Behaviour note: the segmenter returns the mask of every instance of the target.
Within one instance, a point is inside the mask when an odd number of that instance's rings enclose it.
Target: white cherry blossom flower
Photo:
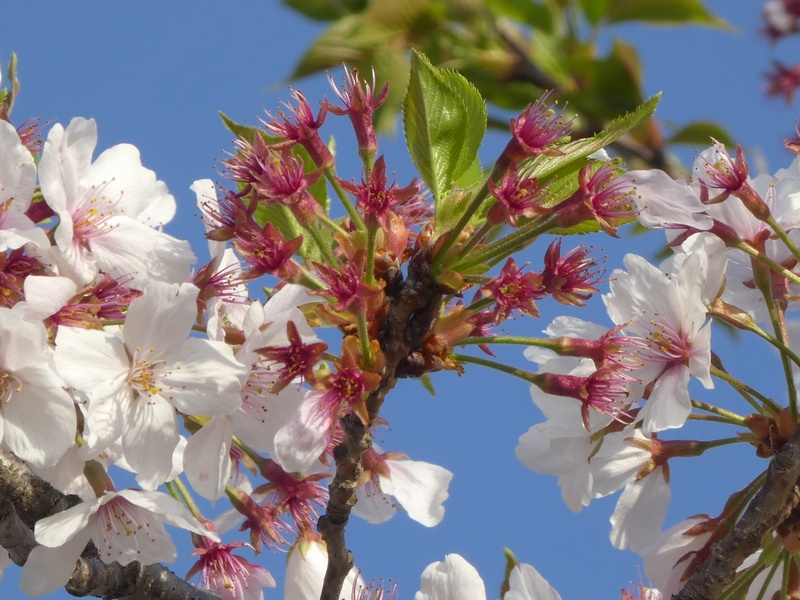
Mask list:
[[[647,435],[653,432],[682,426],[692,410],[687,387],[690,376],[695,376],[707,388],[714,387],[710,375],[710,326],[706,322],[707,305],[716,295],[726,258],[701,249],[696,249],[690,253],[672,258],[657,268],[641,257],[630,254],[623,260],[628,271],[616,270],[612,273],[610,284],[611,293],[604,296],[609,315],[616,324],[623,325],[628,333],[638,336],[647,341],[649,348],[635,352],[635,357],[644,363],[635,375],[646,384],[653,383],[651,394],[637,417],[643,422],[643,432]]]
[[[234,358],[230,347],[223,343],[188,337],[195,318],[198,289],[190,284],[179,285],[156,282],[146,286],[143,296],[130,303],[123,331],[100,331],[61,327],[56,338],[56,365],[70,386],[88,393],[90,400],[87,417],[90,433],[86,440],[88,448],[98,454],[120,437],[125,460],[138,474],[137,480],[142,487],[152,489],[167,479],[172,471],[172,455],[179,439],[175,411],[193,415],[211,416],[231,414],[241,405],[240,388],[248,370]]]
[[[161,562],[173,562],[178,555],[170,535],[164,530],[164,523],[202,535],[213,537],[191,514],[187,508],[166,494],[152,491],[125,490],[117,492],[107,492],[101,496],[40,520],[35,527],[35,539],[40,545],[34,548],[24,566],[20,586],[23,591],[34,597],[50,593],[65,585],[71,576],[76,562],[87,543],[93,541],[98,550],[100,559],[107,563],[118,562],[123,566],[135,560],[145,565]]]
[[[59,123],[52,127],[45,143],[39,167],[40,184],[45,201],[59,217],[59,225],[55,233],[55,240],[60,254],[55,257],[60,274],[72,278],[80,285],[90,283],[101,270],[113,277],[128,277],[131,286],[140,289],[149,281],[180,282],[188,279],[189,265],[196,261],[187,242],[178,240],[161,232],[159,228],[175,215],[175,202],[163,182],[157,181],[154,173],[142,166],[138,149],[128,144],[120,144],[105,151],[93,163],[92,156],[98,138],[95,121],[75,117],[65,130]]]

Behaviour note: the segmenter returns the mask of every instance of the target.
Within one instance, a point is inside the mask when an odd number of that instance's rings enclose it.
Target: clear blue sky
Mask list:
[[[197,178],[218,178],[214,165],[232,141],[216,115],[219,109],[238,121],[250,122],[288,96],[284,81],[299,56],[321,30],[320,25],[303,19],[274,1],[211,3],[185,1],[118,3],[95,1],[72,3],[11,3],[5,7],[0,32],[0,60],[5,68],[11,50],[18,53],[22,93],[13,114],[16,124],[29,117],[66,124],[74,115],[97,118],[101,150],[125,141],[140,148],[145,166],[155,170],[179,202],[179,215],[168,231],[179,237],[188,237],[201,257],[207,256],[189,185]],[[429,530],[399,514],[387,524],[374,527],[354,518],[348,532],[349,544],[366,577],[399,580],[402,598],[412,598],[425,565],[458,551],[482,572],[490,598],[496,596],[503,570],[503,547],[510,547],[522,561],[534,564],[565,598],[618,598],[619,590],[637,577],[638,556],[611,548],[607,535],[616,497],[596,502],[577,517],[564,506],[554,477],[539,476],[525,469],[513,456],[518,437],[540,418],[524,384],[471,367],[461,379],[449,373],[436,375],[437,397],[429,397],[416,382],[402,381],[384,409],[392,427],[380,442],[384,449],[406,452],[411,458],[441,464],[455,473],[443,523]],[[704,29],[624,27],[618,33],[636,44],[642,55],[648,92],[665,91],[658,115],[666,123],[711,117],[724,124],[752,155],[760,150],[772,171],[789,163],[781,141],[793,132],[797,110],[764,98],[762,73],[769,68],[770,47],[757,35],[760,3],[716,0],[707,4],[740,29],[738,33]],[[755,461],[749,448],[738,449],[672,465],[673,499],[666,526],[699,512],[717,513],[730,491],[767,464]],[[633,248],[647,254],[651,245],[597,239],[592,242],[607,249],[610,269],[619,265],[620,254]],[[402,183],[409,177],[401,139],[382,147]],[[323,77],[294,84],[314,102],[330,90]],[[519,334],[537,335],[561,309],[542,304],[542,322],[529,322]],[[17,599],[18,568],[10,567],[1,584],[4,598]],[[265,553],[263,563],[281,582],[284,556]],[[799,56],[797,43],[783,42],[776,50],[787,62]],[[608,324],[598,300],[594,309],[581,313],[584,318]],[[339,155],[354,154],[350,137],[338,137]],[[193,561],[187,556],[173,568],[183,575]],[[282,598],[280,590],[265,593],[267,598]],[[529,259],[536,265],[542,259],[532,252]],[[56,592],[50,598],[68,598],[66,592]],[[522,364],[519,350],[509,354]]]

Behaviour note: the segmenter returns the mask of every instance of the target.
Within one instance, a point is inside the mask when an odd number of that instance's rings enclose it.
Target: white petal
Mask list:
[[[192,515],[188,508],[173,498],[161,492],[144,490],[122,490],[119,494],[133,504],[157,515],[164,523],[206,536],[219,542],[218,536],[204,528]]]
[[[34,191],[36,179],[36,166],[29,150],[23,145],[15,128],[6,121],[1,121],[0,126],[0,155],[4,158],[0,163],[0,207],[10,200],[9,209],[21,213],[28,209]]]
[[[98,510],[92,529],[92,538],[103,561],[108,563],[116,561],[125,566],[133,561],[139,561],[144,565],[160,562],[172,562],[178,556],[170,535],[166,531],[158,515],[131,503],[123,494],[111,493],[103,497],[107,500]]]
[[[296,544],[288,553],[284,590],[284,600],[306,600],[319,598],[321,593],[323,580],[327,566],[327,552],[322,544],[313,542],[306,542],[307,546],[303,550]],[[362,582],[354,567],[347,576],[340,594],[342,598],[351,598],[353,587]]]
[[[75,536],[61,546],[54,548],[41,545],[33,548],[23,568],[20,589],[31,597],[36,597],[52,593],[65,585],[72,576],[76,562],[91,537],[88,531],[82,531],[80,535]]]
[[[656,382],[649,398],[645,403],[637,418],[642,420],[642,431],[646,435],[667,429],[678,428],[683,426],[691,413],[691,401],[688,391],[688,383],[690,376],[690,370],[684,365],[675,365],[666,371]]]
[[[504,600],[561,600],[560,595],[534,567],[528,564],[519,564],[513,568],[509,577],[509,590],[504,597]]]
[[[635,198],[638,210],[637,219],[648,228],[674,227],[683,225],[702,230],[710,229],[713,223],[711,218],[705,214],[705,207],[697,196],[685,182],[672,180],[664,171],[654,170],[631,171],[620,177],[624,180],[630,180],[635,186]]]
[[[172,363],[160,383],[170,389],[170,400],[180,412],[209,416],[229,415],[238,410],[241,404],[241,389],[249,369],[234,359],[233,353],[227,343],[191,338],[183,343],[179,351],[170,357]]]
[[[393,495],[408,513],[410,518],[428,527],[437,526],[444,516],[445,511],[443,503],[449,496],[448,489],[453,474],[445,468],[425,462],[409,460],[388,460],[386,464],[390,474],[390,478],[379,477],[381,488],[384,492]]]
[[[147,349],[152,348],[158,351],[169,352],[178,352],[184,341],[188,338],[196,317],[196,301],[199,291],[196,286],[186,283],[182,285],[159,282],[153,282],[146,287],[142,296],[131,302],[125,322],[124,337],[126,346],[132,355],[137,348]]]
[[[330,440],[332,424],[328,414],[317,410],[318,398],[327,392],[314,390],[308,393],[299,408],[293,415],[290,421],[279,430],[275,437],[275,445],[276,459],[286,472],[306,472],[313,466],[327,446]]]
[[[83,186],[81,181],[89,170],[92,156],[97,140],[97,130],[95,121],[77,117],[72,120],[65,131],[59,123],[53,126],[47,136],[39,166],[39,179],[45,201],[56,212],[71,209],[73,203],[81,197]]]
[[[380,492],[374,484],[370,483],[360,487],[356,491],[357,502],[352,509],[352,514],[361,518],[372,524],[379,524],[389,521],[395,514],[397,509],[391,499],[388,495]]]
[[[48,547],[55,548],[63,545],[87,527],[91,518],[96,512],[100,505],[100,501],[96,499],[88,502],[83,502],[58,513],[39,520],[35,526],[35,536],[38,543]]]
[[[119,333],[71,327],[59,327],[56,339],[55,364],[59,373],[69,386],[91,395],[96,388],[125,374],[130,370],[130,361],[126,353],[123,341]]]
[[[612,525],[610,539],[615,548],[620,549],[630,548],[633,552],[638,552],[653,542],[661,531],[671,496],[671,491],[664,477],[663,471],[660,467],[640,480],[629,483],[621,494],[614,512],[610,520]]]
[[[150,282],[180,283],[188,279],[191,265],[197,261],[188,242],[179,240],[128,217],[116,216],[108,220],[103,235],[91,238],[89,243],[94,259],[101,270],[116,278],[130,277],[129,286],[141,290]]]
[[[275,454],[275,445],[274,441],[276,434],[283,426],[287,424],[302,402],[307,392],[296,384],[292,383],[277,394],[271,394],[267,389],[271,384],[270,380],[250,383],[243,391],[242,407],[235,414],[233,419],[235,435],[254,449],[260,452]]]
[[[212,419],[189,438],[183,460],[184,471],[193,488],[203,497],[212,501],[221,497],[224,493],[226,484],[230,476],[231,470],[230,450],[232,438],[232,426],[230,418],[222,416]]]
[[[54,465],[73,444],[77,424],[74,403],[60,384],[60,380],[50,368],[43,364],[17,370],[14,374],[22,380],[21,389],[13,394],[9,400],[2,405],[4,423],[3,442],[19,457],[38,467],[49,467]]]
[[[19,369],[31,365],[38,365],[48,361],[47,342],[47,331],[42,323],[21,320],[10,308],[0,308],[0,366],[7,371],[14,372]]]
[[[142,166],[138,148],[129,144],[119,144],[102,152],[91,166],[86,176],[86,180],[96,185],[103,185],[104,195],[119,199],[115,210],[151,227],[157,227],[170,221],[174,215],[176,207],[174,198],[169,194],[165,184],[157,180],[154,172]]]
[[[134,393],[125,380],[124,374],[106,382],[102,383],[95,388],[91,396],[86,417],[88,431],[84,432],[85,446],[84,445],[85,458],[94,458],[105,451],[122,435],[124,423],[124,416],[134,398]]]
[[[42,320],[56,313],[64,307],[67,303],[77,292],[77,285],[71,280],[64,277],[31,276],[26,277],[24,284],[25,301],[15,305],[12,310],[19,311],[23,318],[34,320]]]
[[[486,600],[485,586],[477,570],[458,554],[448,554],[443,562],[436,562],[429,565],[423,572],[421,578],[420,590],[416,594],[413,600]]]
[[[138,473],[137,482],[146,489],[153,489],[167,480],[172,470],[172,455],[179,438],[175,421],[174,407],[161,397],[144,397],[140,396],[131,402],[126,413],[122,442],[126,461]]]

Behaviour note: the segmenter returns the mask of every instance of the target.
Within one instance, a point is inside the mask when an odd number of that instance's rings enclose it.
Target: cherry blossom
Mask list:
[[[232,414],[241,404],[240,390],[247,371],[245,366],[236,361],[230,348],[223,343],[188,337],[196,314],[197,288],[190,284],[151,283],[145,290],[144,295],[131,303],[123,331],[100,331],[61,327],[56,338],[56,365],[70,386],[89,394],[90,400],[87,418],[91,432],[86,444],[97,455],[120,436],[126,462],[138,473],[138,484],[151,489],[166,480],[172,469],[172,453],[179,440],[175,409],[187,414],[210,416]]]
[[[197,573],[202,572],[203,584],[205,588],[211,591],[222,600],[263,600],[263,587],[276,587],[276,581],[267,570],[233,553],[234,550],[248,545],[242,542],[223,544],[204,537],[199,539],[199,547],[192,553],[200,557],[187,574],[187,580]]]
[[[191,514],[186,507],[165,494],[151,491],[124,490],[117,492],[107,492],[94,500],[82,503],[38,521],[35,528],[36,541],[41,545],[33,549],[24,567],[20,586],[25,592],[34,597],[49,593],[64,585],[71,576],[76,562],[87,543],[93,541],[102,560],[109,563],[116,561],[125,566],[134,560],[146,565],[159,562],[173,562],[178,555],[171,538],[164,528],[165,523],[199,534],[213,536]]]
[[[129,144],[120,144],[105,151],[93,163],[92,156],[97,140],[97,131],[95,121],[75,118],[65,130],[59,123],[52,127],[45,143],[39,167],[40,185],[46,202],[60,218],[55,235],[58,253],[55,257],[59,273],[74,279],[79,285],[91,282],[100,271],[115,277],[129,277],[131,286],[140,289],[149,281],[178,282],[185,281],[195,258],[187,242],[177,240],[161,232],[159,228],[173,217],[176,203],[163,182],[156,180],[154,172],[142,167],[138,150]]]
[[[725,255],[698,248],[692,253],[661,264],[667,272],[655,267],[639,256],[628,254],[624,260],[627,271],[616,270],[612,273],[610,283],[611,293],[604,297],[609,314],[614,322],[647,341],[649,348],[634,355],[644,363],[636,374],[646,383],[654,383],[652,390],[638,418],[643,421],[643,432],[647,435],[653,432],[682,426],[691,411],[687,384],[692,374],[707,388],[714,387],[710,375],[710,328],[706,322],[707,303],[715,297],[724,268]]]

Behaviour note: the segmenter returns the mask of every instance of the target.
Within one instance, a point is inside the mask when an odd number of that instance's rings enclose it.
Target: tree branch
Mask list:
[[[35,523],[39,520],[82,502],[77,496],[66,496],[32,472],[28,466],[11,452],[0,449],[0,544],[7,549],[12,560],[19,565],[24,565],[31,551],[36,545],[33,532]],[[188,583],[160,564],[144,566],[135,561],[123,567],[117,563],[106,564],[97,558],[94,546],[90,543],[77,563],[71,579],[65,587],[71,595],[123,598],[130,600],[219,600],[216,595]]]
[[[736,570],[745,559],[760,548],[764,536],[784,521],[791,513],[794,507],[792,499],[795,487],[800,479],[800,429],[770,462],[765,482],[731,532],[723,539],[712,545],[709,556],[696,570],[679,594],[672,597],[678,600],[714,600],[734,581]]]
[[[388,314],[381,326],[378,337],[385,360],[385,365],[380,385],[367,398],[366,404],[371,426],[378,416],[386,395],[397,384],[397,367],[414,351],[419,349],[433,322],[441,302],[435,283],[430,275],[427,254],[421,252],[409,262],[407,278],[403,281],[399,269],[389,270],[386,291],[389,304]],[[318,519],[317,529],[327,544],[328,564],[320,600],[339,600],[343,583],[354,563],[352,553],[346,548],[345,529],[352,508],[355,504],[358,481],[363,471],[361,456],[373,445],[370,432],[357,415],[350,413],[343,418],[344,439],[334,450],[336,473],[329,487],[329,497],[326,513]]]

